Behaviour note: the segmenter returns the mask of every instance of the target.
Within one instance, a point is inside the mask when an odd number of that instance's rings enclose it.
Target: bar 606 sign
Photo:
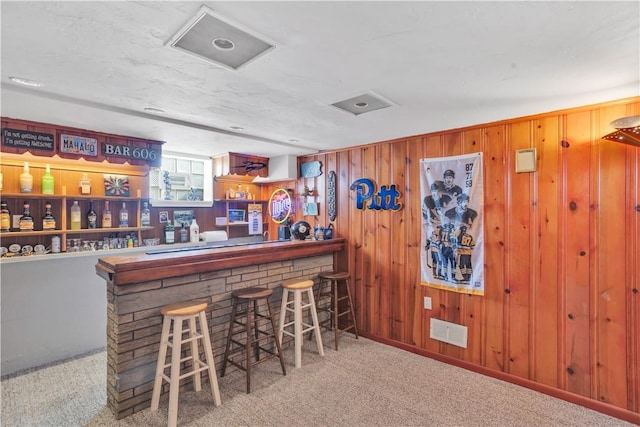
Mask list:
[[[145,161],[152,165],[160,160],[161,156],[161,152],[154,148],[150,148],[146,146],[133,146],[122,144],[117,144],[106,142],[102,145],[102,154],[105,156],[121,157],[126,158]]]
[[[383,185],[379,191],[376,191],[377,187],[373,180],[366,178],[362,178],[353,182],[350,187],[351,191],[356,191],[356,208],[362,210],[366,208],[372,210],[388,210],[397,211],[402,208],[402,204],[399,202],[400,194],[397,190],[395,184],[389,186]]]

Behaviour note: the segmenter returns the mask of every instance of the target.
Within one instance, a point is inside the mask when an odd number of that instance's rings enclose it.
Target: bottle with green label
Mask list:
[[[50,168],[50,164],[46,164],[45,174],[42,177],[42,194],[54,194],[55,182],[54,176],[51,173]]]
[[[170,221],[165,224],[163,231],[164,237],[164,239],[166,244],[174,244],[175,242],[175,228],[171,222]]]

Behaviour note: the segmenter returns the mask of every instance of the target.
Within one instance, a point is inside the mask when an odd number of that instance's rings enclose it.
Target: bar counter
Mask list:
[[[208,301],[207,317],[217,369],[221,368],[231,308],[231,291],[251,286],[259,286],[275,289],[281,286],[282,281],[291,278],[303,278],[317,281],[318,272],[333,270],[335,255],[344,249],[345,239],[332,239],[321,241],[276,241],[227,246],[206,245],[182,248],[165,247],[161,249],[151,248],[147,252],[100,258],[95,266],[96,274],[107,281],[107,395],[108,405],[118,419],[147,408],[150,404],[162,323],[161,307],[174,302],[196,299]],[[275,290],[271,301],[277,316],[280,304],[281,292]],[[224,387],[224,378],[219,378],[220,388]]]

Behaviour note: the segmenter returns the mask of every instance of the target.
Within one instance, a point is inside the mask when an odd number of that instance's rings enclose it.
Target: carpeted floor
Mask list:
[[[362,338],[357,340],[351,335],[343,335],[340,340],[340,352],[334,350],[330,332],[322,336],[325,341],[325,357],[316,354],[314,341],[306,341],[301,369],[293,369],[293,349],[285,350],[288,373],[283,377],[276,359],[259,365],[252,376],[253,393],[245,394],[245,372],[235,371],[219,379],[222,402],[221,407],[214,408],[208,386],[204,384],[201,393],[189,392],[180,394],[178,424],[188,426],[493,426],[631,426],[631,424],[555,398]],[[117,422],[106,405],[105,376],[106,352],[101,352],[2,381],[1,426],[165,426],[167,421],[167,400],[161,401],[160,410],[152,413],[147,409]]]

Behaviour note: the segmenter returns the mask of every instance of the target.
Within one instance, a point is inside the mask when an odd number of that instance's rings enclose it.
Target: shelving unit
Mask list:
[[[0,193],[0,198],[8,203],[12,216],[21,216],[23,212],[23,202],[27,200],[30,204],[30,212],[34,220],[35,231],[16,231],[0,232],[0,239],[3,246],[7,247],[11,244],[16,243],[23,245],[28,244],[32,245],[41,244],[48,247],[51,243],[47,236],[61,236],[61,251],[66,252],[66,240],[70,237],[91,239],[95,240],[97,235],[102,235],[106,237],[115,233],[136,234],[138,241],[142,242],[142,232],[146,230],[153,230],[153,227],[141,227],[138,223],[143,199],[139,197],[119,197],[88,195],[64,195],[56,194],[52,195],[29,193],[4,193]],[[114,225],[117,221],[119,209],[124,201],[129,212],[129,227],[119,227],[87,229],[86,216],[90,201],[94,201],[94,209],[100,218],[105,206],[105,201],[109,201]],[[41,219],[44,214],[44,205],[46,201],[51,202],[53,214],[56,218],[57,230],[41,230],[42,224]],[[81,230],[70,230],[70,209],[74,201],[78,201],[82,212]]]
[[[249,215],[248,206],[252,204],[260,204],[262,207],[262,227],[266,232],[268,224],[267,209],[268,201],[264,200],[236,199],[216,199],[214,202],[214,211],[216,218],[223,217],[226,219],[226,223],[222,225],[220,224],[216,224],[216,229],[223,229],[226,231],[229,238],[238,237],[244,237],[248,235],[248,229],[249,221],[230,221],[229,210],[237,209],[241,209],[245,211],[246,218]]]

